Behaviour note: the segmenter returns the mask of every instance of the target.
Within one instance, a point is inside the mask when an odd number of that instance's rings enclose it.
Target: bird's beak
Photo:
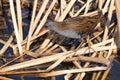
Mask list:
[[[43,34],[48,31],[43,25],[43,28],[39,31],[38,35]]]

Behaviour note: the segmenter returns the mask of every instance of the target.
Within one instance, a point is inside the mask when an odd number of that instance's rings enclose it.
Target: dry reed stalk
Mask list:
[[[76,77],[75,76],[74,80],[80,80],[81,79],[80,76],[82,74],[78,73]]]
[[[101,71],[102,69],[102,71],[107,69],[107,67],[94,67],[90,68],[86,68],[78,69],[64,70],[54,71],[47,73],[41,73],[40,72],[39,77],[47,77],[61,75],[71,73],[75,73],[84,72],[97,71]]]
[[[104,43],[104,45],[109,43],[114,39],[111,39],[106,41],[93,45],[93,47],[97,47],[103,45]],[[38,55],[32,53],[31,55],[35,57],[36,56]],[[80,50],[81,51],[82,50],[87,50],[84,48]],[[80,54],[84,54],[84,53],[84,51],[82,51],[83,53],[80,53]],[[79,54],[79,51],[78,49],[77,53]],[[114,45],[114,47],[112,46],[114,49],[115,47]],[[107,48],[107,47],[106,46],[106,48]],[[104,49],[104,48],[103,47],[103,49]],[[109,51],[109,48],[108,49]],[[102,49],[101,48],[101,50],[102,50]],[[89,50],[88,49],[88,51],[89,51]],[[38,53],[37,52],[37,54],[38,54]]]
[[[85,15],[87,13],[90,7],[90,2],[93,0],[87,0],[86,7],[84,13]]]
[[[70,53],[68,52],[65,53],[61,55],[62,54],[57,54],[49,56],[36,59],[30,60],[25,62],[21,62],[21,63],[10,66],[7,66],[5,69],[5,67],[0,69],[0,72],[3,72],[17,69],[28,67],[36,65],[45,63],[57,60],[58,59],[64,55]],[[74,54],[74,53],[73,52],[73,54]],[[35,62],[36,62],[36,63],[35,64]]]
[[[4,53],[7,49],[13,40],[13,37],[11,35],[10,37],[3,47],[0,51],[0,56],[3,56]]]
[[[32,74],[30,75],[37,73],[43,72],[45,71],[37,70],[33,70],[31,71],[16,71],[4,72],[0,73],[2,75],[7,75],[5,74],[10,75],[22,75],[22,74],[26,75],[27,73],[27,75]],[[34,77],[35,77],[35,76],[34,75]]]
[[[103,51],[101,50],[105,51],[104,50],[117,49],[117,46],[115,45],[111,46],[107,46],[103,47],[93,47],[91,46],[92,49],[87,48],[89,47],[83,48],[81,49],[76,52],[76,55],[80,54],[78,55],[82,54],[86,54],[91,53],[95,51],[97,52],[98,51]],[[94,50],[93,51],[93,49],[94,49]]]
[[[0,43],[1,43],[5,45],[6,43],[7,42],[0,39]],[[9,44],[9,47],[14,48],[14,45],[13,44]]]
[[[40,47],[40,49],[43,49],[49,44],[50,40],[51,39],[45,39],[43,43]]]
[[[49,76],[56,76],[56,75],[69,74],[69,73],[89,72],[89,71],[101,71],[102,70],[102,71],[107,69],[107,67],[91,67],[91,68],[83,68],[83,69],[72,69],[72,70],[59,70],[59,71],[52,71],[52,72],[48,72],[46,73],[44,70],[32,70],[32,71],[8,71],[8,72],[0,72],[1,75],[6,75],[7,74],[8,75],[24,74],[24,75],[26,74],[29,75],[29,74],[34,74],[37,73],[37,75],[40,75],[39,77],[49,77]],[[54,73],[58,73],[55,75]],[[47,76],[43,76],[43,74]],[[48,76],[49,73],[50,75]],[[60,74],[59,72],[61,72]],[[52,73],[51,75],[50,73]],[[40,74],[42,74],[41,76]],[[77,71],[77,70],[79,70]],[[67,71],[67,72],[66,72]],[[39,73],[40,73],[40,74]],[[47,75],[46,75],[47,74]]]
[[[98,6],[100,10],[101,10],[106,0],[97,0],[99,1],[98,4],[99,2]]]
[[[91,46],[96,47],[108,44],[112,42],[113,40],[114,42],[114,38],[104,41],[101,42],[93,45]]]
[[[56,15],[54,20],[57,21],[60,15],[60,9],[58,9],[58,11]]]
[[[78,0],[78,2],[82,3],[80,4],[84,4],[86,3],[81,0]]]
[[[75,54],[73,51],[72,54],[69,50],[67,53],[65,52],[61,54],[57,54],[45,57],[32,60],[21,63],[9,66],[5,67],[0,70],[1,72],[4,71],[10,71],[11,70],[23,68],[36,65],[41,64],[48,62],[50,62],[54,60],[56,60],[65,55],[69,54],[70,55],[74,55]],[[76,55],[82,54],[78,52],[80,52],[79,49],[76,53],[78,53]],[[108,48],[109,51],[109,47],[105,47]],[[110,47],[111,47],[111,46],[110,45]],[[113,47],[113,46],[112,45],[112,47]],[[93,49],[94,49],[94,48],[93,47]],[[103,47],[103,49],[104,49],[104,48]],[[102,49],[101,48],[101,50],[102,50]],[[95,49],[95,51],[96,51],[96,50]],[[84,52],[84,51],[83,50],[83,52]],[[41,62],[40,63],[40,61],[41,61]],[[35,62],[37,63],[34,63]],[[24,64],[24,65],[23,66],[23,64]]]
[[[95,54],[90,57],[84,56],[80,56],[68,58],[63,61],[64,62],[68,62],[77,61],[81,61],[90,62],[94,62],[103,64],[107,66],[109,66],[110,62],[108,59],[103,58],[99,58],[95,57],[96,55]],[[80,68],[80,67],[79,66],[79,68]]]
[[[1,68],[2,68],[8,65],[16,60],[20,58],[24,55],[26,54],[21,54],[23,55],[18,56],[12,60],[8,62],[1,66],[0,67]]]
[[[60,7],[60,11],[61,13],[59,14],[63,14],[64,10],[65,9],[67,5],[65,0],[60,0],[60,4],[61,2]]]
[[[72,55],[74,54],[67,54],[69,55],[65,55],[61,57],[54,63],[46,69],[47,72],[51,71],[53,69],[59,65],[59,64],[63,62],[63,60]]]
[[[67,74],[64,76],[64,80],[70,80],[70,77],[73,75],[71,74]]]
[[[108,12],[109,5],[111,0],[107,0],[104,7],[102,11],[104,15],[107,11]]]
[[[112,14],[114,9],[113,5],[114,7],[114,0],[111,0],[110,7],[108,13],[108,18],[106,24],[104,33],[103,37],[103,41],[106,41],[104,40],[108,39],[108,35],[109,27],[112,16]],[[107,58],[109,58],[110,54],[111,56],[112,50],[109,49],[108,55]],[[100,77],[101,73],[102,72],[98,72],[97,77],[98,79]],[[113,43],[112,41],[111,45],[115,44]],[[99,54],[102,55],[104,54]],[[106,5],[107,5],[107,4],[106,3]],[[116,49],[117,49],[117,48],[116,47]]]
[[[79,16],[92,16],[97,15],[100,10],[94,10],[96,11],[89,12],[85,14]],[[83,11],[86,6],[86,3],[82,8],[81,7],[79,11],[75,13],[73,17],[75,17],[79,15],[81,11]],[[103,15],[107,12],[108,8],[109,7],[102,9],[101,10],[103,14]],[[115,10],[114,6],[113,9]]]
[[[55,34],[52,34],[50,37],[50,33],[45,40],[44,40],[39,49],[36,50],[36,52],[39,52],[44,49],[44,51],[53,45],[53,42],[50,42],[53,37]],[[54,39],[55,41],[55,36]]]
[[[107,55],[106,58],[107,59],[109,59],[112,54],[112,51],[114,50],[109,50]],[[115,45],[115,42],[113,40],[111,43],[111,46]]]
[[[96,76],[95,80],[98,80],[100,78],[102,71],[99,71]]]
[[[101,10],[94,10],[96,11],[89,12],[85,14],[79,16],[91,16],[98,15],[100,11]]]
[[[106,79],[111,68],[110,66],[104,73],[101,79],[102,80],[106,80]]]
[[[1,76],[0,75],[0,80],[15,80],[10,78],[9,78]]]
[[[35,58],[39,56],[39,55],[36,54],[41,54],[45,52],[50,51],[56,48],[56,47],[60,47],[64,52],[60,53],[62,54],[56,53],[56,54],[43,57],[36,59],[31,60],[16,64],[9,66],[4,67],[0,69],[0,72],[2,72],[14,70],[29,67],[31,68],[31,66],[40,65],[44,63],[48,63],[54,62],[53,64],[49,64],[47,69],[45,70],[32,71],[20,72],[15,72],[14,74],[20,74],[30,73],[30,75],[34,75],[31,73],[38,73],[36,76],[45,77],[54,76],[63,74],[67,74],[65,78],[68,79],[72,76],[72,73],[78,73],[76,79],[80,78],[82,80],[84,77],[86,73],[85,72],[91,71],[106,70],[110,64],[108,60],[109,56],[111,55],[112,49],[116,49],[117,47],[117,46],[113,44],[114,38],[106,40],[108,39],[103,40],[101,43],[93,44],[91,47],[94,49],[90,49],[87,47],[81,48],[74,52],[75,51],[67,51],[64,47],[57,44],[53,45],[55,38],[54,39],[52,42],[49,41],[53,39],[45,39],[45,40],[40,47],[40,48],[35,51],[35,53],[30,51],[23,50],[23,52],[28,53],[30,53],[27,55],[30,55]],[[31,34],[30,32],[30,37],[29,41],[25,40],[22,42],[23,48],[26,44],[27,41],[27,46],[29,47],[33,40],[34,41],[38,36],[39,35],[38,33],[39,31],[43,26],[46,21],[47,18],[53,8],[56,0],[53,0],[52,4],[49,6],[53,6],[45,12],[50,12],[48,13],[46,13],[44,17],[39,25],[40,26],[36,26],[37,23],[38,25],[38,22],[46,7],[45,4],[46,6],[48,2],[45,2],[44,9],[41,8],[43,7],[39,8],[43,10],[43,12],[41,13],[38,12],[37,16],[40,16],[40,17],[35,17],[34,15],[33,23],[31,19],[32,26],[38,27],[35,32],[34,35],[33,32],[36,29],[31,29],[33,30]],[[71,0],[68,4],[64,11],[62,3],[60,9],[62,14],[60,14],[60,10],[58,10],[58,12],[56,15],[56,19],[59,18],[58,20],[62,21],[66,16],[66,15],[70,13],[70,9],[74,6],[72,5],[77,1],[75,0]],[[66,61],[73,62],[74,64],[74,68],[71,68],[71,70],[67,70],[53,71],[52,70],[61,63]],[[115,11],[115,8],[112,2],[110,3],[110,0],[107,0],[104,9],[101,9],[103,7],[99,6],[103,13],[107,12],[108,8],[109,10],[108,18],[110,19],[111,22],[112,12],[114,9]],[[106,58],[108,59],[103,58],[105,59],[100,58],[96,58],[94,57],[98,54],[92,52],[96,51],[94,52],[100,51],[102,54],[102,51],[107,51],[108,54]],[[96,11],[91,13],[87,13],[90,7],[90,2],[87,6],[88,0],[84,8],[83,6],[82,9],[80,12],[84,10],[85,7],[85,12],[86,14],[81,16],[91,15],[94,15],[98,12]],[[107,66],[105,67],[95,67],[91,68],[90,65],[90,62],[95,62],[99,63],[104,64]],[[82,60],[86,62],[84,66],[82,68],[80,65],[77,61],[82,61]],[[82,54],[90,54],[88,53],[92,53],[92,57],[88,57],[80,56]],[[105,0],[102,2],[99,1],[99,5],[103,5],[103,4]],[[108,21],[107,27],[110,27],[110,25]],[[105,34],[108,34],[107,30],[105,30]],[[75,48],[72,45],[71,50]],[[97,75],[98,78],[100,73],[100,71],[99,74],[94,74]],[[10,44],[11,47],[14,47],[12,46],[14,45]],[[19,46],[20,45],[15,45],[15,47]],[[110,4],[110,8],[109,9],[108,6]],[[72,14],[74,17],[73,13],[74,13],[74,9]],[[42,33],[40,36],[43,35]],[[76,12],[78,13],[77,15],[80,13]],[[106,36],[103,37],[106,38]],[[80,58],[78,58],[79,55]],[[43,73],[41,73],[39,72],[43,72]],[[48,72],[46,73],[44,73],[44,72]],[[49,37],[52,38],[54,37]],[[75,56],[77,57],[73,57],[74,56]],[[77,68],[79,69],[74,69]],[[5,72],[8,73],[10,72]],[[50,0],[46,0],[48,1]],[[85,4],[84,2],[83,4]],[[32,37],[32,33],[33,35]],[[36,35],[37,33],[38,35]],[[42,47],[42,51],[41,49]],[[90,68],[88,68],[89,66]],[[94,77],[94,75],[92,76]],[[103,77],[105,77],[104,75]],[[94,79],[96,78],[92,78]],[[41,15],[38,15],[39,14]],[[62,16],[59,16],[60,15]],[[4,44],[4,41],[3,42]],[[35,62],[37,63],[34,63]]]
[[[104,8],[107,8],[109,5],[111,0],[107,0],[105,4]]]
[[[62,51],[66,52],[68,50],[64,47],[62,46],[58,46],[62,49]]]
[[[35,36],[32,36],[31,39],[31,44],[33,41],[34,40],[39,37],[43,35],[49,31],[50,30],[47,30]],[[26,45],[27,41],[27,39],[26,39],[21,43],[22,47],[24,45]],[[19,45],[14,45],[14,48],[17,48],[18,46]],[[4,42],[0,40],[1,44],[2,43]]]
[[[92,48],[97,48],[95,49],[96,51],[100,51],[100,50],[109,50],[109,47],[110,49],[116,49],[116,46],[115,45],[114,46],[108,46],[108,47],[106,46],[105,47],[98,47],[109,43],[114,40],[113,39],[109,39],[109,40],[100,43],[101,43],[95,44],[91,46]],[[86,51],[87,47],[86,48],[83,48],[77,51],[76,54],[83,54],[85,50],[87,54],[87,52],[89,52],[89,50]],[[91,52],[93,52],[92,49]],[[98,49],[98,50],[97,49]]]
[[[17,13],[17,16],[18,28],[20,40],[21,43],[23,41],[23,37],[22,26],[22,13],[21,9],[20,0],[16,0]]]
[[[81,76],[80,74],[76,75],[79,76],[75,78],[77,79],[78,78],[81,80],[83,79],[86,73],[81,73]],[[88,63],[87,63],[83,66],[86,67],[90,64]],[[109,39],[111,40],[108,40],[108,42],[111,41],[109,42],[113,41],[113,39]],[[95,53],[91,56],[93,57],[97,54]],[[100,44],[97,45],[100,46]],[[95,44],[94,46],[96,46]]]
[[[34,30],[38,23],[39,21],[40,23],[40,18],[41,18],[43,13],[44,13],[46,8],[49,1],[50,0],[44,0],[40,9],[36,17],[35,18],[33,25],[33,30]],[[32,31],[32,33],[33,33],[33,32]]]
[[[65,38],[66,37],[62,38],[61,37],[61,41],[53,46],[49,49],[46,51],[48,53],[55,49],[55,48],[60,47],[62,49],[60,50],[67,51],[63,46],[59,45],[59,44],[63,43],[62,42]]]
[[[51,42],[47,45],[49,46],[46,46],[43,50],[39,49],[35,51],[40,53],[36,54],[38,56],[39,56],[45,52],[47,50],[48,50],[49,47],[53,46],[53,42]]]
[[[90,80],[95,80],[97,73],[95,72],[93,72],[92,79]]]
[[[33,30],[34,32],[36,25],[37,27],[38,22],[42,16],[43,12],[45,11],[46,5],[47,5],[49,0],[44,0],[44,1],[36,17],[35,18],[34,22],[32,23],[30,31],[28,37],[29,38],[28,41],[27,45],[28,43],[27,47],[29,47],[31,39],[30,39],[33,33]],[[36,36],[35,34],[34,36]]]
[[[23,55],[18,56],[12,60],[8,62],[1,66],[0,67],[1,68],[2,68],[13,62],[18,59],[25,55],[25,54],[21,54]],[[36,56],[31,55],[33,54],[35,54],[29,51],[24,50],[24,53],[26,53],[28,55],[33,57],[36,58]],[[14,48],[13,49],[14,51]],[[15,55],[16,55],[16,54],[15,53]]]
[[[17,24],[16,20],[14,7],[13,0],[9,0],[10,5],[10,9],[12,17],[14,28],[17,41],[19,52],[21,56],[22,54],[22,47],[20,41],[20,37],[18,36],[21,36],[17,33],[20,33],[18,31]]]
[[[81,9],[77,11],[73,16],[74,17],[78,16],[85,8],[87,4],[83,4],[85,5],[81,7],[83,8],[79,8]]]
[[[61,45],[56,44],[55,45],[51,47],[51,48],[47,50],[47,53],[49,53],[56,48],[60,46]]]
[[[33,54],[35,54],[35,53],[27,50],[26,50],[23,52],[30,56],[34,58],[37,58],[38,56]],[[36,53],[36,54],[37,54],[38,53]]]
[[[81,69],[82,69],[82,67],[77,60],[73,61],[72,61],[76,68]]]
[[[84,80],[83,79],[86,74],[87,73],[84,72],[80,73],[77,75],[80,80]],[[86,62],[84,66],[82,67],[84,68],[88,67],[90,64],[90,62]],[[90,56],[93,57],[94,57],[98,54],[94,53]],[[77,80],[77,77],[76,78]]]
[[[76,1],[77,0],[71,0],[68,5],[65,9],[62,15],[59,17],[57,21],[63,21],[66,16],[69,12],[72,7]]]
[[[30,39],[34,29],[33,24],[35,16],[37,5],[38,0],[34,0],[34,4],[33,9],[32,16],[30,24],[29,33],[28,32],[28,37],[27,41],[28,39],[27,44],[27,48],[25,49],[29,50],[30,43]]]
[[[53,1],[49,7],[49,8],[46,12],[46,13],[40,23],[35,31],[35,34],[34,32],[33,36],[38,34],[38,33],[41,29],[45,23],[47,19],[47,18],[49,15],[55,4],[57,0],[53,0]]]
[[[70,17],[74,17],[74,13],[75,11],[74,6],[69,13]]]
[[[76,80],[80,79],[78,80],[83,80],[84,76],[85,78],[86,73],[84,72],[77,74],[76,78],[74,79]],[[90,63],[91,62],[87,61],[83,67],[84,68],[88,67],[90,64]],[[92,60],[96,55],[96,53],[94,53],[90,56],[91,58]],[[86,60],[90,60],[88,59],[87,59]],[[88,41],[88,40],[87,39],[87,41]],[[89,44],[89,43],[88,42],[88,44]],[[93,43],[92,44],[93,46]]]

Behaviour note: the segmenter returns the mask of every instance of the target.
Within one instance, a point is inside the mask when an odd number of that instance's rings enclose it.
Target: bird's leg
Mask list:
[[[84,43],[84,39],[82,38],[80,43],[76,49],[74,50],[77,50],[81,48],[83,43]]]

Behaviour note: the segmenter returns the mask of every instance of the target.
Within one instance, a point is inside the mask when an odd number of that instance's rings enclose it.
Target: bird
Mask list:
[[[81,39],[87,36],[88,35],[90,35],[93,31],[96,25],[100,22],[106,21],[105,20],[105,19],[102,15],[102,17],[99,15],[95,15],[97,16],[83,16],[77,17],[69,18],[61,22],[54,21],[50,21],[45,24],[46,28],[49,30],[50,30],[54,31],[63,36],[70,38],[77,39]]]

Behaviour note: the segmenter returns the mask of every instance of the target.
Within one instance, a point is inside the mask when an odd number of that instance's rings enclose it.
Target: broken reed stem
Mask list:
[[[22,46],[20,42],[20,38],[19,35],[20,37],[18,30],[16,19],[15,15],[16,17],[14,7],[13,0],[9,0],[10,6],[10,8],[12,19],[15,32],[15,34],[17,41],[19,52],[21,55],[22,53]]]
[[[16,0],[17,12],[17,16],[18,28],[20,40],[21,43],[23,41],[23,37],[22,28],[22,16],[21,7],[20,0]]]
[[[29,50],[30,43],[30,39],[34,29],[33,25],[35,16],[37,5],[38,0],[34,0],[34,4],[33,9],[32,16],[31,20],[30,25],[28,36],[27,43],[27,50]]]

